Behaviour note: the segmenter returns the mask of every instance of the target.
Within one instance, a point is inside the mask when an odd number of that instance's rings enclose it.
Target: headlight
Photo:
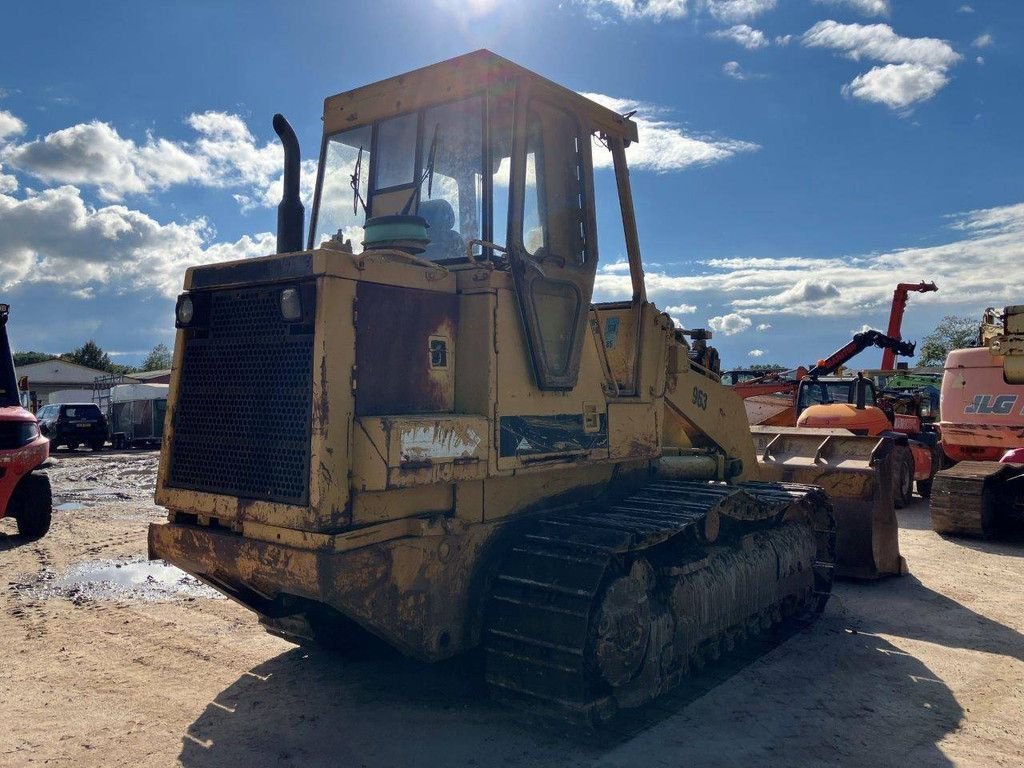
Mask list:
[[[919,416],[922,418],[929,418],[932,414],[932,410],[931,403],[927,401],[923,401],[919,407]]]
[[[298,321],[302,315],[302,308],[299,290],[293,287],[282,290],[280,297],[281,312],[284,319],[288,321]]]
[[[176,311],[176,318],[179,325],[185,326],[191,323],[194,317],[194,305],[191,297],[185,295],[179,300]]]

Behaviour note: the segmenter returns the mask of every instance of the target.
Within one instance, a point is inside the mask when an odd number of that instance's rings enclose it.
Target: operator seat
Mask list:
[[[466,257],[465,242],[459,232],[454,229],[456,219],[454,211],[450,203],[442,198],[420,202],[419,215],[426,220],[429,228],[427,232],[430,242],[422,255],[429,260],[436,261]]]

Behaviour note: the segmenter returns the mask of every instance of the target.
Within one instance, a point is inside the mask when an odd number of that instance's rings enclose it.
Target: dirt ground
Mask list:
[[[18,538],[13,520],[0,520],[0,712],[0,765],[103,766],[540,766],[861,766],[1024,765],[1024,542],[994,544],[946,540],[930,531],[925,501],[901,512],[901,545],[912,575],[871,584],[839,583],[823,618],[813,626],[733,657],[685,688],[597,735],[573,733],[487,701],[474,658],[430,667],[382,654],[346,659],[300,649],[263,633],[252,615],[172,568],[144,564],[147,523],[163,517],[151,499],[156,453],[61,453],[52,472],[57,510],[49,536],[32,543]]]

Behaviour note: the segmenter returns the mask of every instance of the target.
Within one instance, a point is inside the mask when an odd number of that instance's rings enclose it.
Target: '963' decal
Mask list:
[[[1008,415],[1012,413],[1018,399],[1017,395],[1004,394],[1000,395],[979,394],[975,396],[973,401],[967,405],[964,412],[973,415]]]

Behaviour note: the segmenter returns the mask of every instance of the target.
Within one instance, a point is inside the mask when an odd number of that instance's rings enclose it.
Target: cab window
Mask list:
[[[541,259],[554,258],[561,262],[583,264],[587,259],[587,239],[581,144],[583,139],[579,125],[573,114],[539,100],[533,100],[529,108],[522,241],[525,251]]]

